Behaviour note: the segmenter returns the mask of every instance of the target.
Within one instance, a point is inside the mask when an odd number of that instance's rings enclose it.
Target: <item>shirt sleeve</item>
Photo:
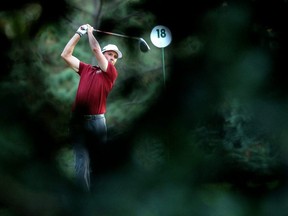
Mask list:
[[[80,61],[79,65],[79,69],[77,73],[81,76],[81,75],[83,72],[84,71],[88,71],[86,70],[90,67],[92,67],[88,64]]]
[[[108,62],[108,65],[106,73],[107,73],[108,77],[111,81],[113,83],[114,83],[118,75],[118,72],[114,65],[110,62]]]

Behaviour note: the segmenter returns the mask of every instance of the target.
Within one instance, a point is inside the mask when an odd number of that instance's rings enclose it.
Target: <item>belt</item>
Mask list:
[[[97,114],[95,115],[84,115],[84,119],[88,120],[92,120],[102,118],[106,117],[105,116],[104,114]]]

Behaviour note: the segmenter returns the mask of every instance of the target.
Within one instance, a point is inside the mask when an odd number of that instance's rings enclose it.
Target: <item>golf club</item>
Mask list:
[[[93,30],[100,33],[102,33],[115,36],[121,37],[125,38],[138,40],[139,44],[139,47],[142,52],[146,52],[150,50],[150,47],[149,46],[143,38],[139,37],[129,36],[116,33],[104,31],[96,29]]]

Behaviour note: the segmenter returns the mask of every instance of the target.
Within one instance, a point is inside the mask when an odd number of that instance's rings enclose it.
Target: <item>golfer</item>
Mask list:
[[[107,98],[115,83],[118,73],[115,65],[118,59],[122,58],[122,54],[116,45],[108,44],[101,49],[99,43],[93,34],[93,27],[88,24],[80,26],[76,32],[68,42],[61,54],[61,56],[70,68],[77,72],[79,74],[80,78],[75,100],[72,107],[70,127],[70,136],[75,157],[75,173],[77,182],[86,190],[90,190],[91,185],[90,181],[93,174],[97,174],[97,168],[104,165],[98,160],[103,157],[103,152],[107,138],[107,130],[105,114],[106,110],[106,104]],[[86,35],[87,33],[89,42],[92,52],[95,57],[97,62],[97,66],[94,66],[81,61],[76,57],[73,54],[74,49],[82,36]]]

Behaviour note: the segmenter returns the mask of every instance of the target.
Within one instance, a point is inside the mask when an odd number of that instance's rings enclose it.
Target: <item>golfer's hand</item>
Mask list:
[[[76,32],[76,33],[80,35],[81,38],[83,35],[87,34],[87,31],[88,27],[86,23],[85,25],[81,25]]]
[[[88,30],[87,28],[87,32],[89,32],[93,33],[94,29],[91,25],[87,24]]]

